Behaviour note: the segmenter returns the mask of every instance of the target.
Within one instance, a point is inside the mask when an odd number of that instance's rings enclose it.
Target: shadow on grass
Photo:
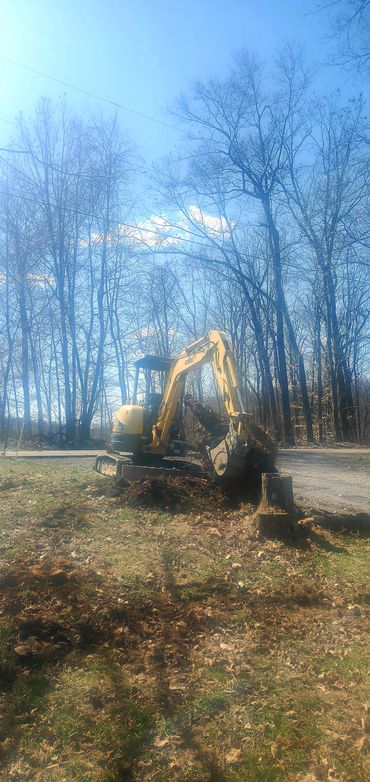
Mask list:
[[[44,740],[41,725],[45,724],[47,741],[60,741],[70,754],[70,767],[74,769],[74,740],[68,725],[74,724],[83,742],[85,730],[89,736],[89,715],[79,720],[81,706],[78,695],[71,699],[63,681],[68,682],[76,669],[83,679],[90,661],[94,656],[103,661],[109,681],[107,703],[102,694],[94,695],[97,710],[95,719],[101,736],[101,723],[107,720],[107,743],[112,730],[111,758],[107,757],[106,781],[118,782],[133,779],[136,765],[144,755],[156,732],[156,721],[162,716],[171,719],[182,702],[183,694],[173,683],[174,670],[187,671],[191,666],[190,654],[196,637],[208,619],[193,621],[188,605],[177,598],[171,557],[167,554],[166,582],[168,591],[125,605],[118,605],[113,589],[96,573],[77,569],[77,565],[50,561],[42,565],[20,560],[9,566],[0,579],[0,601],[4,608],[7,630],[0,641],[3,663],[0,672],[0,688],[4,696],[0,724],[0,744],[3,750],[3,766],[21,749],[24,735],[35,736],[35,746]],[[143,706],[139,706],[135,689],[127,686],[123,680],[124,670],[113,661],[118,659],[138,670],[145,671],[156,682],[150,697],[144,695]],[[225,776],[209,752],[198,746],[194,740],[191,745],[208,779],[222,782]],[[91,748],[91,760],[99,743],[98,738]],[[82,687],[81,704],[85,695]]]
[[[229,782],[230,776],[226,775],[219,763],[216,760],[213,754],[210,750],[205,749],[196,738],[195,733],[190,725],[183,730],[182,737],[185,746],[192,750],[196,759],[197,759],[206,775],[206,779],[210,782]]]
[[[329,539],[321,530],[340,534],[344,537],[350,535],[365,538],[370,537],[370,514],[366,513],[348,514],[340,514],[320,509],[311,509],[309,516],[300,508],[296,506],[293,511],[287,526],[277,531],[273,528],[271,534],[264,534],[260,537],[280,539],[287,547],[307,549],[313,543],[327,552],[348,554],[347,549]],[[274,520],[273,513],[271,517]]]
[[[122,618],[110,617],[108,608],[112,595],[103,595],[102,582],[95,574],[89,574],[98,592],[98,605],[91,594],[84,590],[84,573],[75,573],[67,567],[54,567],[52,562],[41,567],[28,562],[17,561],[2,574],[0,581],[0,597],[4,610],[6,627],[0,639],[0,691],[3,695],[0,711],[0,761],[3,766],[15,754],[24,734],[24,729],[37,732],[41,717],[49,712],[49,697],[55,697],[55,685],[64,672],[80,666],[83,671],[92,654],[97,652],[105,661],[113,691],[110,697],[113,730],[120,736],[120,752],[114,747],[116,759],[107,759],[110,780],[130,780],[132,761],[140,758],[153,734],[154,717],[150,713],[138,707],[132,693],[125,687],[114,666],[109,663],[109,651],[116,649],[117,631],[122,625]],[[133,636],[133,630],[151,610],[148,604],[144,609],[134,608],[131,617],[128,609],[124,613],[124,624],[131,627],[131,645],[140,645],[140,635]],[[72,703],[67,717],[76,721],[78,730],[83,738],[84,724],[79,725],[72,710],[79,705]],[[49,740],[53,725],[46,726],[45,738]],[[57,709],[51,709],[52,720]]]
[[[307,539],[306,543],[310,544],[313,543],[324,551],[331,553],[339,553],[348,556],[349,553],[345,547],[336,544],[329,540],[321,534],[316,532],[314,529],[311,528],[307,530]]]
[[[11,743],[4,756],[4,760],[21,745],[23,729],[33,730],[32,725],[49,709],[49,698],[54,696],[56,681],[71,669],[84,671],[93,653],[103,661],[111,693],[106,703],[100,693],[92,695],[97,703],[95,721],[103,720],[102,708],[113,726],[111,756],[106,762],[106,782],[121,782],[136,778],[136,765],[144,756],[158,729],[161,717],[178,725],[182,743],[190,749],[205,778],[213,782],[226,782],[230,777],[216,751],[199,741],[191,721],[184,719],[187,715],[181,678],[193,668],[192,650],[210,626],[224,621],[232,600],[234,609],[242,606],[249,617],[257,617],[270,632],[287,622],[287,612],[298,606],[314,606],[322,602],[323,596],[312,580],[283,586],[266,594],[240,594],[234,585],[215,576],[202,583],[194,580],[184,587],[176,583],[177,552],[168,548],[163,551],[164,588],[138,597],[132,596],[128,604],[118,600],[117,583],[111,583],[90,569],[77,568],[76,563],[56,561],[44,562],[42,566],[23,560],[13,563],[0,579],[0,597],[8,630],[2,641],[4,663],[2,689],[6,696],[0,736],[0,743],[11,736]],[[126,685],[124,678],[128,666],[129,671],[138,671],[154,684],[152,692],[139,694],[134,687]],[[211,617],[198,608],[200,603],[211,596],[217,598],[217,609]],[[70,708],[78,730],[84,735],[84,721],[79,724],[72,701]],[[73,751],[68,733],[66,744],[73,765]],[[154,756],[161,772],[161,756]],[[89,759],[94,760],[94,741]],[[108,725],[106,743],[110,742]],[[164,775],[169,772],[163,765]]]

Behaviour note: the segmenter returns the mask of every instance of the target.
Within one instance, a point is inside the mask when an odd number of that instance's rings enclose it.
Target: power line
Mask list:
[[[157,229],[145,227],[139,224],[131,224],[116,220],[109,219],[109,223],[120,228],[124,228],[131,229],[139,233],[143,232],[152,234],[162,239],[176,240],[196,246],[205,247],[204,242],[196,241],[194,239],[176,235],[161,232],[159,226]],[[6,191],[0,191],[0,195],[5,196],[9,195],[15,198],[44,207],[44,202],[40,200],[7,189]],[[105,216],[99,215],[63,205],[63,210],[84,217],[102,221],[106,220]],[[192,237],[200,238],[198,233],[182,225],[170,224],[170,227]],[[48,205],[58,210],[61,208],[59,204],[49,200]],[[257,256],[253,254],[253,259],[262,261],[266,260],[266,256]],[[257,227],[251,223],[247,225],[252,228]],[[204,236],[205,241],[213,236]]]
[[[49,80],[103,102],[132,114],[148,120],[173,130],[180,132],[179,128],[143,112],[138,111],[116,101],[104,97],[85,89],[66,81],[57,78],[37,69],[2,55],[0,55],[0,59],[18,67],[40,76]]]
[[[6,118],[0,117],[0,121],[5,123],[10,124],[14,126],[17,126],[17,123]]]
[[[13,149],[8,147],[0,147],[0,152],[8,152],[16,154],[28,154],[26,150],[17,149]]]
[[[0,152],[5,152],[15,154],[22,154],[31,156],[34,160],[44,167],[61,174],[65,176],[70,176],[78,178],[87,179],[97,178],[100,179],[110,179],[114,177],[114,174],[102,174],[94,173],[93,175],[82,171],[81,172],[67,171],[56,166],[49,162],[47,164],[42,160],[30,149],[17,149],[6,147],[0,147]],[[131,167],[137,172],[148,176],[148,169],[141,168],[135,165]],[[14,168],[10,162],[5,158],[1,156],[1,160],[7,165]]]

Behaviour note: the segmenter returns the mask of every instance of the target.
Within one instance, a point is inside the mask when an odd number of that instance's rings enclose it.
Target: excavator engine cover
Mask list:
[[[111,447],[113,451],[125,453],[134,453],[139,451],[142,444],[144,432],[144,408],[139,405],[123,405],[119,410],[117,415],[113,423],[111,439]]]

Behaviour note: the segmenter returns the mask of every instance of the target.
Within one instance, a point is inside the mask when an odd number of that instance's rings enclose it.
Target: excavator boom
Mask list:
[[[158,416],[152,430],[152,442],[142,450],[148,453],[165,454],[168,446],[171,426],[184,390],[185,380],[189,373],[207,363],[211,363],[229,420],[229,431],[213,448],[208,449],[209,458],[216,474],[223,477],[230,476],[234,477],[243,470],[243,457],[247,448],[248,426],[250,419],[244,408],[235,360],[226,335],[222,331],[213,330],[205,337],[201,338],[183,349],[178,358],[171,366]]]

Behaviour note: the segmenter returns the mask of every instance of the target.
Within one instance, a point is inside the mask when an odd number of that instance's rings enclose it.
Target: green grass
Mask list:
[[[331,579],[338,579],[362,586],[369,586],[369,549],[367,539],[353,536],[342,536],[339,540],[343,552],[332,551],[329,553],[322,551],[314,555],[313,562],[319,573]]]
[[[351,650],[342,656],[334,654],[325,657],[318,660],[318,666],[322,672],[335,675],[341,681],[347,684],[357,682],[360,684],[365,683],[369,676],[370,672],[370,649],[364,648],[364,645],[354,645]]]
[[[368,579],[369,539],[326,533],[321,542],[305,550],[266,541],[251,545],[246,535],[243,511],[231,521],[219,512],[204,525],[187,515],[127,508],[105,491],[105,481],[77,459],[75,463],[0,462],[1,521],[0,532],[1,573],[17,564],[20,576],[1,603],[0,654],[3,690],[0,750],[4,742],[4,780],[45,782],[150,782],[302,782],[313,769],[325,780],[325,757],[339,782],[368,782],[370,771],[367,753],[356,745],[361,737],[370,680],[369,641],[364,629],[370,613]],[[70,640],[69,649],[53,649],[53,638],[46,635],[45,652],[25,660],[15,652],[24,622],[40,615],[48,622],[61,622]],[[27,576],[30,564],[57,563],[60,557],[78,575],[63,587]],[[315,588],[322,597],[306,605],[298,597]],[[79,636],[81,624],[100,631],[84,642]],[[350,610],[352,604],[361,605],[360,615]]]
[[[263,576],[268,580],[273,587],[277,587],[281,585],[284,580],[286,573],[286,562],[275,561],[274,559],[269,561],[261,561],[260,571]]]
[[[104,768],[104,760],[108,755],[111,766],[123,756],[127,764],[142,753],[153,735],[153,716],[150,709],[138,704],[136,691],[127,684],[121,668],[101,657],[91,656],[87,658],[76,659],[73,666],[66,666],[58,675],[51,678],[50,672],[32,674],[26,684],[25,679],[16,689],[16,696],[22,700],[22,709],[37,711],[37,716],[28,727],[27,733],[20,740],[18,751],[26,757],[41,758],[46,754],[49,761],[53,757],[59,760],[67,779],[74,779],[89,773],[89,753],[94,753],[95,760],[99,760]],[[112,780],[118,776],[112,768]],[[100,778],[104,778],[102,769]]]
[[[225,670],[225,666],[221,664],[217,664],[212,666],[206,670],[205,674],[208,679],[214,680],[221,683],[224,683],[230,680],[230,674]]]
[[[231,702],[230,693],[223,690],[216,691],[218,692],[202,693],[193,701],[191,706],[193,715],[206,715],[208,718],[217,713],[227,710]]]

